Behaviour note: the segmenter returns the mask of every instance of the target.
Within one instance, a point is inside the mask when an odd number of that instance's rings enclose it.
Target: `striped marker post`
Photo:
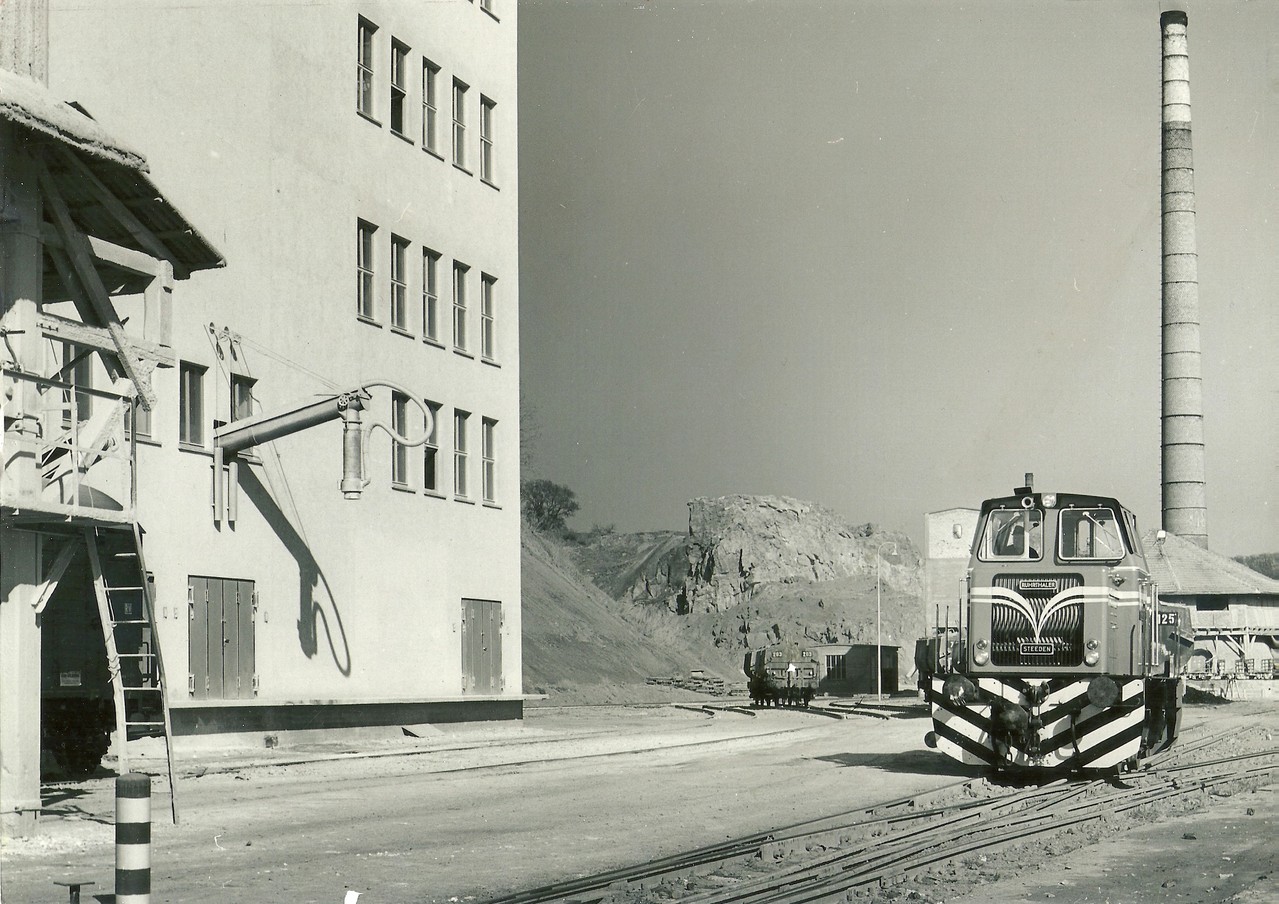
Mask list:
[[[150,904],[151,800],[151,776],[135,773],[127,773],[116,778],[115,904]]]

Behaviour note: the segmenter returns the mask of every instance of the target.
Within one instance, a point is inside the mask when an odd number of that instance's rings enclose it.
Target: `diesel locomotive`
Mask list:
[[[1011,770],[1126,770],[1177,741],[1184,688],[1181,667],[1194,642],[1188,607],[1161,602],[1146,563],[1134,515],[1111,496],[1037,492],[1028,473],[1025,486],[982,504],[971,549],[958,626],[945,626],[917,643],[916,664],[933,723],[925,743],[961,763]]]

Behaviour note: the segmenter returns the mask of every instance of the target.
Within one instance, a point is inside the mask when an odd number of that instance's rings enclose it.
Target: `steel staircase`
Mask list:
[[[115,705],[118,769],[121,775],[128,772],[127,741],[145,737],[164,737],[173,821],[176,825],[178,817],[174,776],[171,721],[165,685],[163,664],[155,622],[153,589],[147,577],[140,529],[134,521],[131,529],[86,528],[85,539],[100,619],[102,624]]]

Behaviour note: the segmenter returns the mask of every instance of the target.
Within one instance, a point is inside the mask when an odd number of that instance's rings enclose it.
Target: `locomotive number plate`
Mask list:
[[[1054,650],[1052,643],[1038,642],[1022,642],[1019,648],[1020,654],[1024,656],[1049,656],[1053,654]]]

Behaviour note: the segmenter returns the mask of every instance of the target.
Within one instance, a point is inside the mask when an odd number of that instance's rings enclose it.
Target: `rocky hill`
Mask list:
[[[1235,560],[1264,575],[1279,580],[1279,553],[1265,553],[1253,555],[1236,556]]]
[[[733,659],[681,623],[614,600],[579,569],[563,541],[536,533],[526,526],[522,538],[523,679],[525,692],[547,694],[550,704],[567,703],[660,700],[680,692],[646,684],[648,678],[687,676],[695,669],[738,683],[743,680]]]
[[[685,612],[723,612],[752,601],[761,590],[771,585],[818,584],[875,573],[878,566],[883,584],[906,593],[921,593],[921,562],[905,534],[880,532],[871,524],[852,526],[834,512],[813,504],[783,497],[763,496],[731,496],[693,499],[690,503],[688,550],[689,573],[676,603]],[[878,558],[880,552],[895,552],[899,561]]]
[[[564,681],[626,684],[651,676],[701,668],[739,680],[743,652],[782,640],[874,643],[876,636],[876,562],[882,579],[878,623],[883,642],[910,650],[922,629],[922,559],[905,534],[850,523],[835,513],[810,503],[773,495],[692,499],[687,532],[603,533],[576,543],[562,543],[533,535],[525,540],[525,684],[564,687]],[[561,661],[572,662],[579,678],[569,678]]]

